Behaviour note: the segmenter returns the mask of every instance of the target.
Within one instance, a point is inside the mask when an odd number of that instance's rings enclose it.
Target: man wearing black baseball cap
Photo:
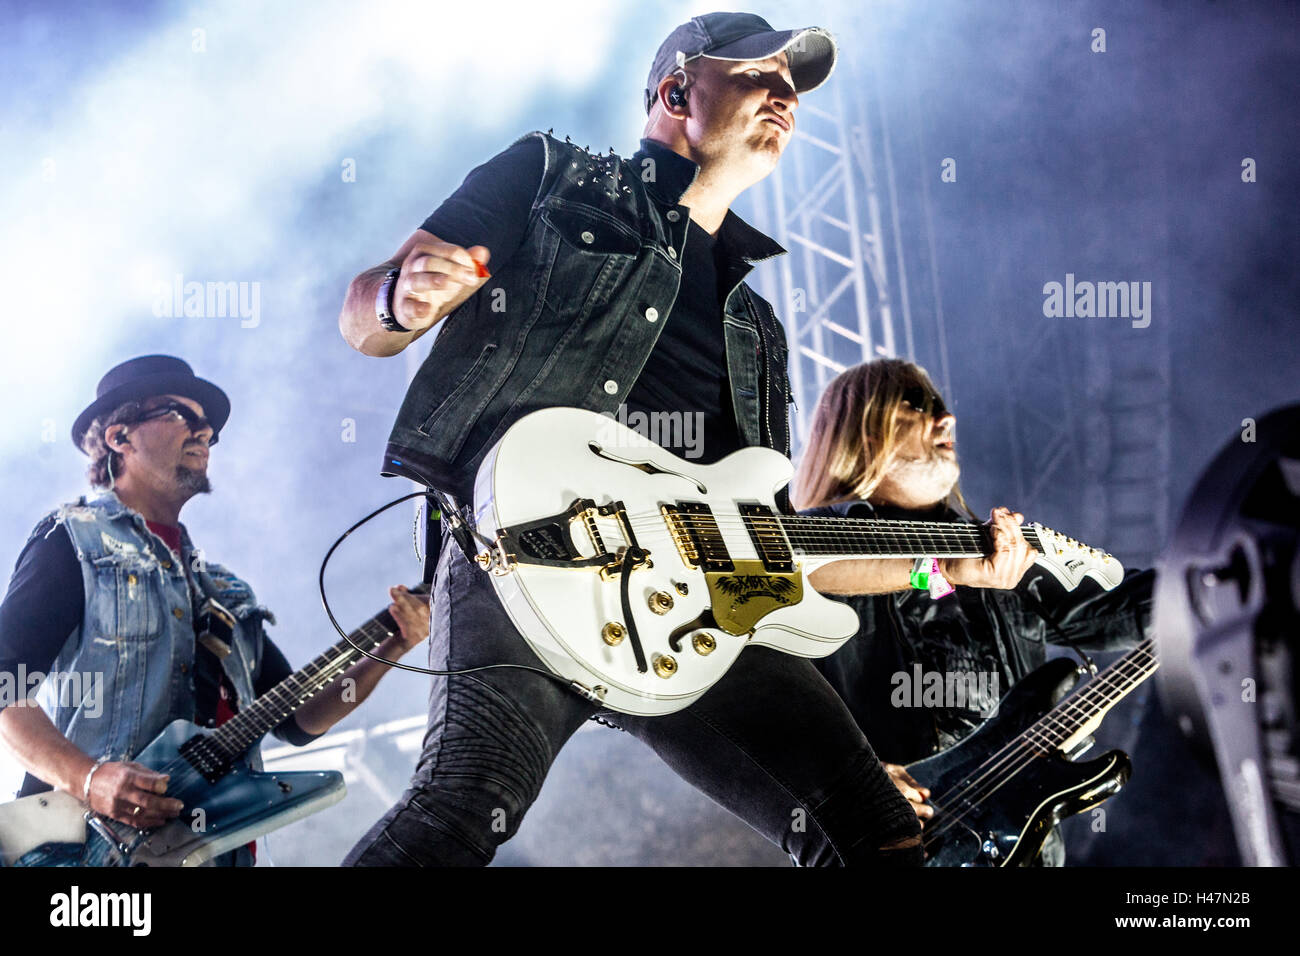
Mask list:
[[[446,318],[430,354],[410,385],[387,444],[383,473],[413,478],[469,504],[478,465],[505,427],[536,409],[569,405],[632,420],[692,422],[695,428],[657,433],[664,447],[712,463],[743,447],[761,445],[790,454],[785,332],[771,308],[743,281],[755,264],[785,251],[729,209],[735,197],[770,173],[793,136],[799,98],[823,84],[835,66],[835,40],[821,27],[779,31],[751,13],[710,13],[675,28],[656,52],[641,100],[648,114],[640,149],[630,157],[592,152],[548,133],[532,132],[476,169],[391,258],[352,280],[340,317],[340,330],[353,348],[373,356],[392,356]],[[445,539],[435,586],[432,634],[434,666],[459,673],[434,680],[429,733],[409,789],[344,860],[353,865],[485,864],[517,829],[564,741],[599,708],[561,685],[532,673],[539,665],[475,562]],[[807,661],[757,647],[746,650],[725,677],[687,710],[654,719],[615,715],[610,719],[651,746],[676,771],[804,864],[919,863],[919,826],[842,703]]]
[[[140,829],[157,826],[181,812],[181,802],[167,795],[168,776],[130,760],[172,721],[181,718],[214,727],[291,674],[289,663],[264,632],[263,621],[273,620],[245,582],[195,549],[178,514],[192,496],[208,491],[207,458],[231,412],[226,394],[177,357],[149,354],[121,363],[101,378],[95,399],[74,421],[72,440],[91,460],[88,478],[102,493],[59,508],[39,523],[21,554],[0,611],[0,679],[0,685],[21,688],[0,700],[0,739],[28,773],[20,797],[58,787],[79,798],[94,812]],[[274,731],[283,740],[302,745],[325,731],[364,699],[388,667],[365,659],[350,670],[356,695],[318,694]],[[403,633],[382,643],[377,653],[391,657],[406,652],[427,635],[427,604],[404,589],[393,589],[390,609]],[[21,865],[103,862],[74,843],[50,842],[24,853]],[[215,601],[235,622],[226,642],[202,626]],[[49,712],[27,703],[45,677],[62,692],[50,695]],[[248,865],[253,860],[251,845],[218,857],[219,864]]]
[[[794,93],[801,94],[817,89],[829,78],[836,62],[837,50],[832,35],[822,28],[814,27],[776,32],[762,17],[744,13],[712,13],[696,17],[675,29],[661,45],[651,68],[644,93],[646,113],[650,113],[658,97],[658,88],[661,81],[700,57],[737,62],[765,60],[784,53]]]

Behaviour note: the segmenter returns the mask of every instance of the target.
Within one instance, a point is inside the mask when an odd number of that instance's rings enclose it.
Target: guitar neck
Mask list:
[[[991,539],[983,526],[967,522],[911,521],[794,516],[779,516],[779,522],[795,554],[815,559],[950,557],[984,557],[992,551]],[[1041,554],[1045,550],[1034,527],[1027,525],[1021,528],[1026,541]]]
[[[1159,662],[1154,639],[1148,638],[1122,658],[1100,673],[1076,694],[1068,696],[1024,733],[1034,745],[1068,750],[1078,741],[1094,731],[1107,712],[1157,670]]]
[[[332,682],[363,656],[357,646],[372,652],[382,641],[398,632],[398,625],[385,609],[351,633],[348,640],[340,640],[305,666],[284,679],[211,733],[208,740],[228,757],[237,756],[292,714],[309,699]]]

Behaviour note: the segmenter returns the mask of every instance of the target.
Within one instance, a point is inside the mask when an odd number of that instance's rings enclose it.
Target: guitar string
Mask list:
[[[627,517],[633,529],[650,525],[677,523],[682,526],[708,531],[714,528],[751,532],[779,538],[783,533],[805,535],[830,533],[842,535],[885,533],[930,534],[946,536],[951,534],[978,537],[983,537],[988,531],[988,525],[957,522],[918,522],[883,519],[836,520],[830,519],[785,519],[780,522],[765,518],[758,519],[742,515],[702,515],[680,514],[669,517],[657,512]],[[612,516],[597,516],[596,521],[612,528],[619,527],[618,519]],[[1035,522],[1019,526],[1026,530],[1038,530]]]
[[[727,517],[680,515],[673,520],[685,530],[711,532],[724,530],[734,532],[742,530],[761,539],[754,544],[784,550],[786,540],[804,553],[826,553],[825,547],[808,549],[808,545],[856,545],[865,540],[882,539],[892,543],[925,539],[919,546],[932,548],[936,543],[981,546],[987,539],[987,526],[955,522],[897,522],[886,519],[844,519],[854,523],[844,524],[833,519],[802,519],[816,524],[807,524],[786,518],[780,526],[760,524],[741,516]],[[629,520],[633,531],[656,530],[662,526],[672,533],[669,521],[661,514],[647,513],[644,517]],[[1051,530],[1035,524],[1021,526],[1026,539],[1040,551],[1044,550],[1039,532]],[[619,529],[618,522],[610,516],[596,521],[613,533]],[[1078,548],[1093,551],[1088,546],[1076,543]],[[707,541],[691,542],[703,545]]]
[[[949,521],[879,518],[839,518],[771,513],[761,514],[746,514],[736,511],[717,513],[710,511],[703,513],[681,510],[666,514],[659,510],[638,511],[624,514],[628,520],[634,523],[652,519],[658,521],[674,520],[708,523],[720,521],[778,529],[802,528],[811,529],[834,527],[847,529],[881,527],[914,527],[938,530],[980,529],[987,526],[981,522],[959,520]],[[617,521],[620,516],[615,514],[598,514],[596,520]],[[1027,522],[1025,526],[1032,526],[1036,522]]]
[[[258,721],[278,717],[274,726],[285,719],[304,703],[331,683],[361,656],[350,644],[345,650],[342,641],[338,643],[296,672],[288,676],[216,730],[212,737],[229,738],[234,747],[226,747],[232,757],[241,753],[267,731],[257,728]],[[369,641],[368,648],[372,649],[394,633],[376,616],[352,633]],[[267,705],[268,701],[275,703],[279,711],[272,711]],[[381,633],[372,635],[368,630],[377,626]]]
[[[758,537],[755,548],[787,551],[787,540],[791,550],[804,554],[826,554],[845,547],[854,552],[862,550],[859,545],[875,541],[891,544],[905,543],[929,551],[951,548],[969,550],[971,555],[988,553],[984,547],[987,536],[984,526],[958,523],[916,523],[892,522],[885,519],[869,519],[851,525],[827,524],[805,525],[784,525],[784,536],[775,528],[760,527],[742,517],[716,519],[704,516],[680,516],[675,522],[684,529],[707,533],[690,543],[704,550],[712,543],[725,547],[726,541],[713,538],[711,532],[743,530]],[[663,529],[673,536],[673,529],[663,515],[647,514],[646,518],[630,521],[633,531],[645,533]],[[1045,552],[1036,526],[1029,525],[1022,528],[1027,541],[1041,552]],[[618,532],[618,523],[611,518],[603,523],[610,533]]]
[[[288,676],[216,730],[219,735],[229,729],[225,736],[235,736],[239,753],[264,733],[256,727],[258,720],[274,717],[281,721],[335,679],[361,655],[349,643],[346,648],[341,640],[298,671]],[[355,630],[352,636],[366,639],[371,650],[394,632],[383,623],[379,614]],[[277,710],[271,710],[268,703],[275,703]],[[369,632],[374,628],[380,629],[376,635]],[[250,723],[254,726],[246,728],[242,725]]]
[[[814,516],[767,515],[763,514],[746,515],[738,512],[718,514],[680,511],[667,515],[657,510],[630,513],[625,516],[632,524],[643,523],[647,520],[666,523],[669,519],[689,523],[711,524],[720,521],[743,526],[776,530],[840,528],[846,530],[884,528],[911,528],[936,531],[978,531],[989,527],[982,522],[959,521],[933,521],[909,519],[869,518],[837,518]],[[597,515],[596,520],[615,523],[619,520],[617,514]],[[1038,522],[1025,522],[1023,527],[1032,528]]]
[[[937,808],[960,802],[966,805],[949,814],[940,826],[926,833],[923,843],[931,844],[960,823],[985,800],[1036,759],[1056,750],[1083,725],[1071,726],[1067,721],[1093,716],[1101,704],[1112,705],[1153,673],[1158,666],[1158,660],[1151,650],[1154,642],[1149,638],[1131,653],[1109,668],[1078,693],[1068,697],[979,766],[976,771],[987,768],[982,776],[967,780],[931,801]],[[1027,757],[998,777],[998,773],[1008,761],[1017,759],[1027,753]]]

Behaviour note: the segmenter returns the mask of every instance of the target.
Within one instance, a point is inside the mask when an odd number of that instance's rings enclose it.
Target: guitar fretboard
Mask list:
[[[779,522],[796,554],[807,556],[866,557],[975,557],[987,555],[991,551],[987,532],[981,525],[965,522],[918,521],[899,521],[884,519],[857,519],[782,515]],[[1045,552],[1034,527],[1026,525],[1021,529],[1027,542],[1040,553]]]
[[[305,666],[287,677],[208,735],[206,743],[220,751],[227,759],[235,758],[272,729],[277,726],[309,699],[333,681],[364,655],[347,640],[340,640]],[[396,623],[385,610],[350,634],[351,641],[370,652],[383,641],[399,631]]]
[[[1050,749],[1058,748],[1094,720],[1105,713],[1157,670],[1159,662],[1154,641],[1150,637],[1087,683],[1083,689],[1067,697],[1021,734],[1036,747]]]

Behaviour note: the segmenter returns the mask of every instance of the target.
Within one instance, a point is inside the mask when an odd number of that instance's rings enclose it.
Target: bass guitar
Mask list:
[[[858,631],[858,616],[848,605],[825,598],[805,583],[807,574],[824,564],[850,558],[981,557],[993,550],[987,528],[978,524],[789,516],[778,511],[774,496],[793,475],[790,460],[769,448],[745,448],[709,465],[687,462],[605,415],[573,408],[548,408],[531,413],[512,425],[486,456],[477,472],[471,534],[485,548],[477,555],[515,627],[547,667],[588,698],[612,710],[637,715],[666,715],[688,706],[724,675],[745,645],[763,645],[803,657],[827,656]],[[1113,557],[1035,523],[1022,529],[1042,565],[1069,590],[1089,576],[1109,590],[1121,580],[1124,568]]]
[[[1056,705],[1051,703],[1075,685],[1079,672],[1074,662],[1063,658],[1050,661],[1018,682],[1001,702],[996,715],[950,749],[907,766],[914,779],[931,789],[930,804],[937,810],[921,831],[927,866],[1027,866],[1036,858],[1052,828],[1063,818],[1090,809],[1117,793],[1127,781],[1132,770],[1128,756],[1118,749],[1087,761],[1073,761],[1065,755],[1082,749],[1109,709],[1157,670],[1158,662],[1153,639],[1148,639]]]
[[[91,812],[79,799],[63,791],[48,791],[0,805],[0,861],[13,866],[29,865],[38,859],[37,848],[48,843],[83,844],[80,866],[197,866],[283,826],[337,803],[346,794],[343,776],[336,771],[267,773],[253,769],[249,759],[262,737],[337,678],[363,656],[354,644],[370,652],[399,628],[386,609],[213,730],[181,719],[170,724],[133,759],[151,770],[170,774],[167,795],[185,803],[179,817],[160,827],[142,830]],[[411,593],[428,593],[423,584]]]

